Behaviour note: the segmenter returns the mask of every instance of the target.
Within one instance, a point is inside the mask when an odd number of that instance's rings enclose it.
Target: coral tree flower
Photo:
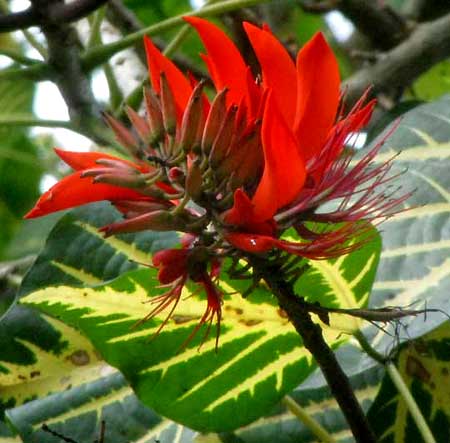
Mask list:
[[[160,283],[169,287],[167,292],[155,298],[156,306],[146,319],[153,317],[171,306],[165,324],[178,304],[183,287],[189,278],[206,292],[207,308],[193,334],[205,323],[208,331],[214,319],[220,327],[222,296],[214,282],[221,270],[220,261],[225,254],[239,260],[249,254],[270,255],[275,250],[310,259],[325,259],[347,253],[360,246],[372,220],[394,214],[398,205],[409,196],[386,195],[379,187],[389,181],[390,161],[371,166],[381,143],[356,161],[345,149],[349,137],[362,129],[370,119],[375,103],[362,97],[345,116],[337,62],[323,35],[318,33],[302,47],[294,60],[266,25],[260,28],[249,23],[243,25],[260,67],[260,75],[255,76],[234,44],[220,28],[200,18],[190,17],[185,19],[198,33],[207,51],[202,56],[213,82],[215,96],[210,101],[204,92],[205,83],[186,76],[145,37],[144,41],[152,88],[144,90],[145,118],[131,109],[127,110],[132,129],[110,117],[105,117],[120,143],[127,148],[134,160],[130,161],[100,153],[76,153],[57,150],[57,154],[76,171],[59,182],[43,195],[26,217],[31,218],[94,201],[109,200],[123,215],[125,220],[103,227],[101,231],[108,235],[145,230],[175,230],[185,232],[190,239],[180,248],[158,252],[153,259]],[[287,240],[283,235],[289,228],[294,228],[300,236],[298,241]],[[332,209],[322,210],[324,203],[330,204]]]

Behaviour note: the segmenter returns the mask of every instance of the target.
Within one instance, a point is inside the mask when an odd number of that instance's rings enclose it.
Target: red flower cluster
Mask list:
[[[146,116],[142,117],[129,108],[128,114],[134,130],[130,131],[121,123],[108,116],[108,122],[119,140],[135,158],[132,162],[100,153],[76,153],[57,150],[57,154],[77,172],[63,179],[43,195],[26,217],[31,218],[94,201],[110,200],[126,219],[100,229],[107,235],[144,230],[176,230],[189,233],[191,239],[180,249],[162,251],[154,256],[153,263],[159,270],[159,281],[170,286],[169,291],[156,299],[157,305],[149,316],[153,316],[172,304],[169,318],[180,298],[182,288],[188,278],[198,283],[207,293],[207,308],[200,322],[211,324],[215,316],[220,326],[221,296],[211,279],[217,276],[217,260],[220,255],[270,254],[274,248],[309,259],[323,259],[347,253],[361,244],[349,241],[367,231],[373,218],[389,215],[407,195],[397,198],[387,196],[376,188],[388,180],[389,162],[371,168],[370,164],[380,145],[350,166],[351,156],[343,151],[349,136],[360,131],[369,120],[375,103],[362,98],[347,115],[343,116],[339,74],[336,59],[321,33],[317,34],[298,52],[296,63],[267,27],[260,28],[244,22],[244,28],[260,64],[261,77],[255,78],[232,41],[216,26],[200,18],[188,17],[187,21],[197,30],[207,50],[203,56],[217,93],[211,102],[204,93],[205,84],[187,77],[148,40],[144,39],[152,88],[145,91]],[[302,240],[295,242],[280,238],[285,230],[292,227],[296,229]],[[321,205],[335,200],[335,208],[328,212],[321,211]]]

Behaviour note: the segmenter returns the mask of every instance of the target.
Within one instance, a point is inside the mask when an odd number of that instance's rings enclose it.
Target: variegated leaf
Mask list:
[[[376,158],[376,162],[385,162],[394,156],[394,172],[400,173],[394,184],[403,186],[403,191],[414,190],[412,197],[407,201],[407,210],[386,221],[381,225],[382,231],[383,249],[371,300],[371,305],[375,307],[388,306],[396,306],[414,308],[436,308],[449,312],[450,306],[450,222],[450,96],[446,96],[439,101],[417,107],[405,114],[395,132],[386,140],[380,155]],[[401,322],[403,326],[398,329],[401,341],[422,335],[446,320],[445,314],[431,313],[424,317],[406,319]],[[391,349],[393,339],[382,331],[367,331],[374,336],[371,342],[382,351]]]
[[[450,440],[450,323],[449,320],[439,327],[420,338],[402,346],[396,363],[399,371],[427,422],[437,442],[446,442]],[[387,374],[386,374],[379,393],[369,412],[369,418],[379,438],[380,443],[392,443],[415,442],[420,443],[424,441],[403,400]]]
[[[195,443],[238,443],[294,443],[298,442],[307,443],[320,443],[318,439],[305,424],[296,417],[291,411],[287,409],[285,404],[279,404],[267,415],[252,423],[233,432],[214,434],[200,435],[195,438]],[[307,414],[323,427],[337,443],[352,443],[354,439],[345,419],[340,410],[328,387],[313,387],[305,388],[301,386],[289,395],[303,410]],[[350,380],[356,396],[364,410],[368,409],[377,393],[384,371],[380,368],[374,368],[352,376]]]

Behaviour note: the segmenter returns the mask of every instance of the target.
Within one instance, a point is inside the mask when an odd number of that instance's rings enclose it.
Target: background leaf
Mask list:
[[[450,322],[448,321],[439,327],[420,338],[402,346],[396,361],[398,369],[428,424],[437,442],[445,442],[450,440],[450,387],[449,383],[450,373],[449,365],[450,357]],[[412,441],[422,443],[423,440],[402,398],[393,384],[390,377],[386,374],[383,380],[379,393],[370,409],[368,417],[381,443],[387,442],[400,443]]]

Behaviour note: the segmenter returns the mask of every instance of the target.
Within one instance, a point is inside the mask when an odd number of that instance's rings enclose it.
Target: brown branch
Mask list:
[[[68,4],[60,3],[52,4],[52,8],[48,8],[48,2],[42,0],[33,2],[33,5],[26,10],[15,13],[0,15],[0,33],[9,32],[21,29],[25,29],[32,26],[38,26],[54,24],[69,23],[80,19],[86,16],[107,2],[109,0],[76,0]]]
[[[106,130],[101,123],[101,110],[92,92],[89,76],[82,70],[81,55],[81,46],[76,31],[72,26],[65,23],[54,24],[47,22],[41,25],[41,29],[46,38],[48,49],[48,59],[47,63],[50,69],[50,79],[56,83],[68,107],[71,121],[75,128],[97,142],[104,144],[109,140],[104,136]],[[52,10],[59,0],[32,0],[32,6],[40,9],[40,14],[50,16]]]
[[[338,9],[353,22],[357,29],[370,40],[373,47],[377,49],[387,50],[392,48],[406,38],[409,33],[409,28],[405,19],[394,11],[387,3],[376,0],[340,0],[337,5]]]
[[[0,33],[11,32],[20,29],[24,29],[38,24],[37,17],[33,8],[28,8],[26,10],[14,13],[0,15]]]
[[[77,0],[70,3],[64,4],[56,4],[52,9],[49,17],[47,18],[53,23],[69,23],[73,21],[76,21],[88,15],[99,8],[104,4],[108,2],[108,0]]]
[[[259,275],[264,279],[278,300],[280,306],[287,314],[290,320],[301,337],[304,345],[313,356],[323,373],[328,384],[348,423],[357,443],[376,443],[376,439],[371,429],[363,411],[356,398],[349,381],[339,364],[333,352],[323,338],[321,326],[313,322],[306,303],[303,299],[295,295],[292,288],[283,278],[283,273],[278,269],[274,269],[258,259],[251,257],[250,261]]]
[[[450,56],[450,13],[436,20],[418,25],[408,38],[391,50],[381,54],[376,63],[371,66],[359,70],[343,83],[347,91],[346,97],[349,104],[353,104],[369,86],[372,86],[372,94],[388,93],[396,89],[407,87],[418,77],[434,65]]]

